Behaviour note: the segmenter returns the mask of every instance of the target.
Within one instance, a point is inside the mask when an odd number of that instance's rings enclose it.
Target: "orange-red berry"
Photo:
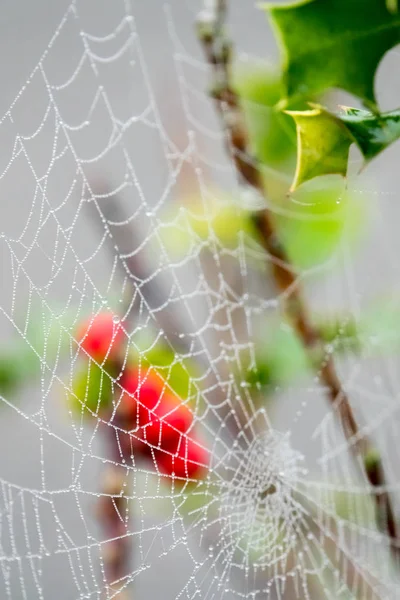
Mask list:
[[[157,446],[163,449],[174,453],[178,448],[181,439],[189,430],[193,422],[193,415],[189,408],[173,395],[167,393],[161,397],[157,406],[151,411],[144,409],[140,410],[141,420],[143,427],[143,439],[153,446]]]
[[[156,456],[158,469],[162,473],[182,480],[195,479],[202,479],[206,474],[208,469],[210,456],[208,451],[202,444],[192,437],[187,437],[182,439],[177,452],[172,454],[164,451],[158,451]]]
[[[111,359],[115,358],[119,351],[124,335],[121,324],[112,313],[103,312],[91,317],[82,323],[81,323],[76,332],[76,338],[82,350],[86,352],[91,358],[100,363],[107,359]]]
[[[193,421],[193,415],[189,408],[165,386],[164,381],[153,371],[140,371],[136,369],[130,369],[123,375],[122,386],[129,393],[123,395],[120,405],[132,429],[139,428],[137,432],[140,439],[153,446],[174,452],[178,447],[181,437],[189,431]]]
[[[126,404],[132,408],[132,414],[134,414],[136,420],[136,410],[141,407],[151,410],[155,408],[164,392],[165,388],[165,384],[163,380],[157,373],[152,370],[148,370],[128,367],[124,373],[122,379],[121,384],[128,394],[122,399]]]

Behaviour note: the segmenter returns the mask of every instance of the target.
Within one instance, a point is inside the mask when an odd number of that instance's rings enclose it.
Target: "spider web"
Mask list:
[[[248,386],[248,366],[258,366],[255,341],[265,322],[288,331],[281,312],[283,300],[265,274],[265,265],[273,263],[243,229],[231,245],[223,245],[214,216],[227,206],[239,215],[242,207],[259,206],[259,201],[239,188],[224,148],[224,137],[206,91],[210,78],[195,39],[193,23],[201,4],[172,2],[166,7],[116,0],[107,8],[95,2],[76,0],[69,6],[45,53],[1,121],[0,188],[3,201],[1,244],[3,293],[1,303],[2,327],[11,357],[14,347],[40,369],[39,385],[29,380],[19,395],[2,395],[0,530],[0,586],[3,598],[117,598],[119,587],[135,598],[230,599],[397,598],[400,584],[389,556],[389,537],[378,529],[368,488],[351,459],[351,449],[326,398],[316,372],[265,394]],[[134,454],[110,457],[105,432],[119,445],[125,434],[133,444],[137,432],[124,433],[111,421],[74,413],[66,400],[71,394],[73,377],[82,362],[73,332],[84,317],[104,310],[115,310],[127,324],[127,348],[141,355],[162,341],[175,354],[169,370],[178,365],[189,377],[187,397],[202,446],[212,453],[207,477],[186,483],[161,473],[154,450],[145,462]],[[303,271],[299,277],[314,310],[338,310],[359,317],[380,286],[395,311],[397,282],[395,182],[386,165],[396,158],[396,147],[373,164],[382,186],[373,209],[373,223],[363,252],[356,255],[345,236],[337,252],[321,266]],[[398,495],[398,358],[382,351],[377,338],[367,340],[374,351],[340,358],[337,363],[343,385],[352,400],[361,431],[372,438],[382,455],[392,496]],[[120,473],[129,510],[119,516],[133,553],[129,571],[111,590],[106,579],[105,551],[110,542],[96,519],[95,506],[106,495],[101,488],[102,476],[110,466]],[[242,39],[244,19],[253,18],[256,30],[261,24],[251,8],[232,1],[233,39]],[[374,196],[371,173],[349,179],[347,187],[367,203]],[[122,388],[117,380],[114,395],[116,405]],[[335,341],[325,351],[335,352]],[[396,61],[396,51],[387,60]]]

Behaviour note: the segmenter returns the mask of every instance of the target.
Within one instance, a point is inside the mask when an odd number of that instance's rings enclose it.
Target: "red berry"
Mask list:
[[[128,368],[122,377],[121,386],[127,393],[122,395],[120,403],[120,408],[129,417],[132,424],[132,428],[136,426],[139,420],[143,422],[142,411],[146,415],[148,411],[144,409],[151,409],[155,408],[164,392],[165,385],[163,380],[154,371],[132,368]]]
[[[165,393],[161,398],[157,406],[151,411],[144,409],[139,410],[141,424],[143,424],[143,439],[153,446],[157,446],[164,450],[171,452],[176,452],[178,448],[180,440],[184,441],[183,437],[189,430],[193,422],[193,415],[189,408],[185,405],[177,398],[169,393]]]
[[[123,375],[122,386],[129,393],[122,396],[119,410],[123,410],[133,430],[139,427],[138,435],[140,439],[152,445],[173,452],[177,449],[182,435],[187,433],[193,421],[193,415],[189,408],[185,405],[167,389],[162,378],[152,371],[140,371],[136,369],[130,369]]]
[[[117,354],[123,339],[124,334],[121,325],[112,313],[99,313],[80,324],[76,333],[76,338],[81,348],[93,359],[101,363],[107,358],[113,358]]]
[[[175,478],[184,479],[200,479],[204,477],[207,471],[209,463],[209,451],[192,437],[182,438],[178,451],[174,454],[162,451],[157,451],[157,465],[160,472],[170,476],[174,475]]]

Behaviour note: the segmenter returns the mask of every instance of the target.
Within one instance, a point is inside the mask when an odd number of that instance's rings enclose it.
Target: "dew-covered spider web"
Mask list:
[[[341,397],[331,404],[320,378],[320,368],[306,366],[301,344],[284,313],[290,291],[279,293],[271,275],[274,260],[257,241],[243,219],[244,212],[269,208],[277,218],[290,218],[299,225],[320,218],[302,210],[303,199],[285,197],[283,204],[261,198],[239,185],[218,115],[208,93],[212,78],[196,37],[194,24],[201,2],[72,1],[32,74],[0,121],[1,300],[0,571],[0,598],[29,600],[110,598],[227,600],[320,599],[394,599],[400,597],[399,567],[392,558],[389,538],[354,450],[360,439],[345,437],[338,416]],[[337,326],[337,334],[326,341],[325,356],[333,355],[342,384],[351,401],[361,437],[368,436],[381,455],[387,483],[381,493],[389,492],[399,518],[399,362],[397,325],[400,331],[399,261],[397,192],[399,147],[395,145],[360,175],[353,175],[360,161],[355,153],[337,205],[350,193],[356,208],[357,241],[347,227],[334,250],[322,260],[298,269],[296,284],[302,287],[314,318]],[[89,413],[73,389],[76,372],[99,368],[80,353],[74,331],[83,318],[112,310],[124,325],[127,363],[132,355],[140,369],[154,349],[169,358],[149,361],[165,380],[165,389],[176,390],[195,416],[191,431],[211,458],[190,482],[159,470],[159,447],[150,447],[145,458],[137,452],[138,430],[124,431],[115,418],[122,393],[121,381],[112,380],[113,412],[107,419],[101,411]],[[248,66],[256,55],[275,63],[278,55],[266,19],[253,2],[231,1],[230,31],[240,57]],[[399,65],[398,50],[387,55],[377,77],[382,103],[391,108],[399,94],[390,75]],[[103,527],[99,505],[109,495],[106,481],[110,475],[122,482],[111,506],[118,536]],[[107,575],[116,540],[124,540],[132,552],[125,572],[114,582]],[[363,340],[345,345],[342,334],[354,320],[364,323]],[[289,173],[275,166],[265,168],[277,190],[291,182]],[[16,390],[8,383],[15,375],[23,380]],[[20,42],[29,51],[29,40]]]

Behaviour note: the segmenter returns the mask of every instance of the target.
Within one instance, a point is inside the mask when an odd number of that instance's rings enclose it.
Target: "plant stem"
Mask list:
[[[107,586],[107,598],[114,598],[120,600],[128,600],[128,593],[125,588],[126,584],[126,579],[131,570],[130,564],[131,552],[131,538],[128,534],[128,528],[127,523],[129,507],[129,502],[124,492],[129,482],[129,471],[120,463],[131,455],[130,442],[130,437],[128,433],[119,435],[120,429],[125,429],[122,416],[114,416],[113,422],[108,418],[107,444],[109,455],[109,464],[102,474],[102,494],[99,500],[97,514],[99,521],[107,540],[104,546],[102,554]]]
[[[310,362],[316,369],[321,381],[326,387],[327,395],[340,422],[349,445],[371,487],[376,506],[378,526],[389,536],[390,547],[394,557],[399,558],[399,534],[390,494],[385,491],[386,479],[380,455],[375,451],[370,439],[359,429],[348,397],[338,377],[333,359],[330,355],[324,357],[324,342],[317,327],[313,324],[307,304],[297,277],[296,271],[279,239],[270,210],[266,208],[254,215],[254,221],[260,236],[261,242],[271,259],[273,277],[277,287],[283,294],[283,308],[287,317],[292,323],[310,358]],[[261,196],[265,197],[264,183],[260,167],[255,159],[250,155],[248,134],[238,98],[230,83],[230,69],[232,53],[231,42],[225,38],[223,28],[227,9],[225,0],[214,0],[212,8],[208,8],[199,18],[198,26],[199,38],[202,44],[207,60],[213,71],[215,83],[213,93],[226,134],[230,153],[240,179],[245,184],[249,185]],[[315,362],[316,350],[321,358],[317,366]],[[370,455],[374,455],[374,461],[369,460]]]
[[[112,372],[114,379],[114,405],[109,408],[101,415],[104,426],[105,439],[108,458],[108,464],[102,475],[101,484],[101,495],[98,502],[97,511],[98,520],[106,539],[102,553],[106,586],[106,599],[128,600],[128,586],[131,569],[132,541],[129,531],[131,520],[129,500],[125,490],[129,487],[132,460],[136,460],[132,445],[132,439],[129,432],[132,426],[130,415],[125,404],[121,403],[121,379],[125,366],[125,345],[120,351],[120,355],[114,362]],[[129,318],[124,324],[129,327]]]

